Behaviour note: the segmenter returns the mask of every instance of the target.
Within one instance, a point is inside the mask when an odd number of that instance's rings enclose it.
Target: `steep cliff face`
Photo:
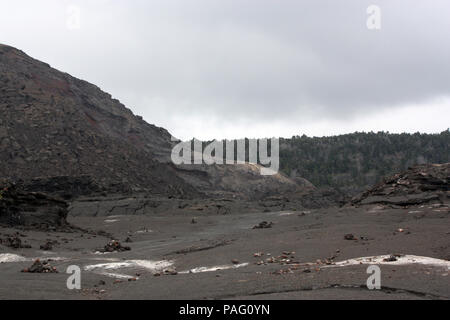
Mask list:
[[[164,129],[148,124],[108,94],[91,84],[54,69],[47,64],[33,59],[17,49],[0,44],[0,176],[14,180],[53,176],[74,176],[89,175],[95,178],[101,185],[106,186],[121,184],[134,189],[144,188],[155,193],[188,193],[194,190],[175,174],[175,169],[169,164],[160,163],[163,155],[167,155],[171,147],[170,134]]]

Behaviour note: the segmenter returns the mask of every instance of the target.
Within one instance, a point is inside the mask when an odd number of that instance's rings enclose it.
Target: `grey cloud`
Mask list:
[[[162,0],[126,2],[104,1],[99,2],[85,1],[78,2],[83,14],[81,30],[71,33],[51,25],[53,33],[41,34],[42,41],[27,45],[27,37],[16,32],[18,43],[40,53],[39,57],[51,57],[58,67],[99,85],[131,106],[151,122],[152,116],[176,113],[215,117],[227,122],[247,120],[297,122],[352,117],[362,113],[376,112],[381,109],[396,108],[409,103],[425,103],[432,98],[450,95],[450,41],[450,4],[444,0],[434,0],[432,4],[423,1],[389,0],[308,1],[242,0],[211,1],[207,0]],[[371,4],[379,5],[382,11],[382,27],[380,31],[369,31],[366,27],[366,8]],[[52,1],[43,2],[52,5],[51,15],[55,15],[56,8],[65,6]]]

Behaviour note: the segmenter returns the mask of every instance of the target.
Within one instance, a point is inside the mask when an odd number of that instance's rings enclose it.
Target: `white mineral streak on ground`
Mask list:
[[[139,230],[134,233],[138,234],[149,233],[153,232],[153,231],[149,229],[144,229],[146,230]]]
[[[376,205],[378,206],[375,206],[369,209],[368,212],[371,213],[375,213],[380,211],[385,210],[385,207],[380,205]]]
[[[107,252],[95,251],[94,254],[97,255],[105,255],[110,254],[115,252]]]
[[[44,257],[32,258],[29,260],[33,260],[33,261],[37,259],[43,260],[60,261],[64,261],[71,260],[71,259],[64,257],[56,257],[50,256],[52,257]]]
[[[104,270],[113,270],[130,267],[132,266],[132,263],[130,262],[109,262],[111,263],[106,263],[90,265],[85,266],[84,268],[86,271],[99,270],[97,269]]]
[[[149,270],[156,271],[160,271],[173,265],[173,262],[171,261],[164,260],[160,261],[140,260],[133,260],[131,261],[137,265],[137,266],[142,267]]]
[[[250,264],[248,263],[240,263],[242,264],[230,265],[224,265],[209,267],[199,267],[186,271],[178,272],[181,274],[193,273],[208,272],[218,271],[222,270],[235,269],[248,266]]]
[[[6,253],[4,254],[0,254],[0,263],[17,262],[23,262],[28,260],[27,258],[14,254]]]
[[[67,258],[63,257],[39,257],[29,258],[23,257],[19,255],[8,253],[3,253],[5,254],[0,254],[0,263],[11,263],[18,262],[35,261],[36,259],[45,260],[59,261],[68,260]]]
[[[145,260],[126,260],[128,261],[104,263],[89,265],[85,266],[83,270],[95,272],[107,276],[118,279],[131,279],[136,277],[125,274],[109,272],[109,270],[114,270],[130,268],[144,268],[151,272],[157,272],[162,271],[167,268],[173,265],[173,261],[163,260],[159,261]]]
[[[379,265],[405,265],[418,264],[435,267],[440,267],[450,269],[450,261],[428,257],[411,255],[404,255],[396,256],[397,261],[383,261],[391,256],[389,255],[381,255],[379,256],[365,257],[361,257],[338,262],[333,265],[329,265],[325,267],[341,267],[355,265],[368,264]]]
[[[100,257],[98,258],[90,258],[90,260],[97,261],[108,261],[113,262],[122,261],[118,258],[104,258]],[[98,253],[93,253],[96,254]]]
[[[289,216],[295,214],[292,212],[283,212],[278,215],[280,216]]]
[[[129,275],[116,273],[106,272],[100,272],[100,274],[106,276],[117,279],[137,279],[137,277],[134,277]]]

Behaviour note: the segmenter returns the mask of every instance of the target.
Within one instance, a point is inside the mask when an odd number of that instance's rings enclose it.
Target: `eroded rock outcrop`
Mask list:
[[[221,197],[237,198],[249,200],[257,200],[264,199],[271,196],[284,194],[294,192],[297,190],[314,189],[314,185],[303,179],[301,184],[291,179],[280,173],[272,175],[261,175],[261,166],[255,164],[248,163],[244,164],[224,165],[182,165],[178,166],[178,175],[203,193],[211,197]]]
[[[65,229],[70,227],[66,221],[68,204],[65,201],[50,197],[42,193],[34,192],[25,192],[18,189],[15,185],[8,183],[0,183],[0,224],[8,226],[18,226],[29,227],[47,230]]]
[[[380,204],[403,207],[433,202],[438,203],[444,203],[449,201],[450,177],[450,163],[445,164],[434,164],[422,165],[411,168],[406,171],[384,179],[384,181],[356,197],[352,199],[351,204],[355,205],[376,204]]]

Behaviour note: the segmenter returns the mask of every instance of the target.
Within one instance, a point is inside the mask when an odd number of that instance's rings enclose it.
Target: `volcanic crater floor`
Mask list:
[[[392,209],[375,206],[320,209],[316,210],[248,213],[243,211],[224,215],[190,214],[169,214],[96,217],[69,217],[70,223],[81,228],[103,232],[82,232],[60,233],[0,227],[0,240],[15,235],[32,248],[15,248],[7,247],[4,240],[0,246],[0,299],[319,299],[450,299],[450,218],[448,206],[425,206],[403,209]],[[381,290],[369,290],[366,285],[368,277],[367,268],[372,264],[381,267]],[[70,275],[65,271],[73,264],[81,269],[81,289],[68,290],[66,282]],[[31,266],[37,258],[55,267],[58,273],[32,273],[21,271]],[[118,252],[100,252],[113,238],[131,249]],[[52,242],[51,250],[41,250],[39,246]]]

